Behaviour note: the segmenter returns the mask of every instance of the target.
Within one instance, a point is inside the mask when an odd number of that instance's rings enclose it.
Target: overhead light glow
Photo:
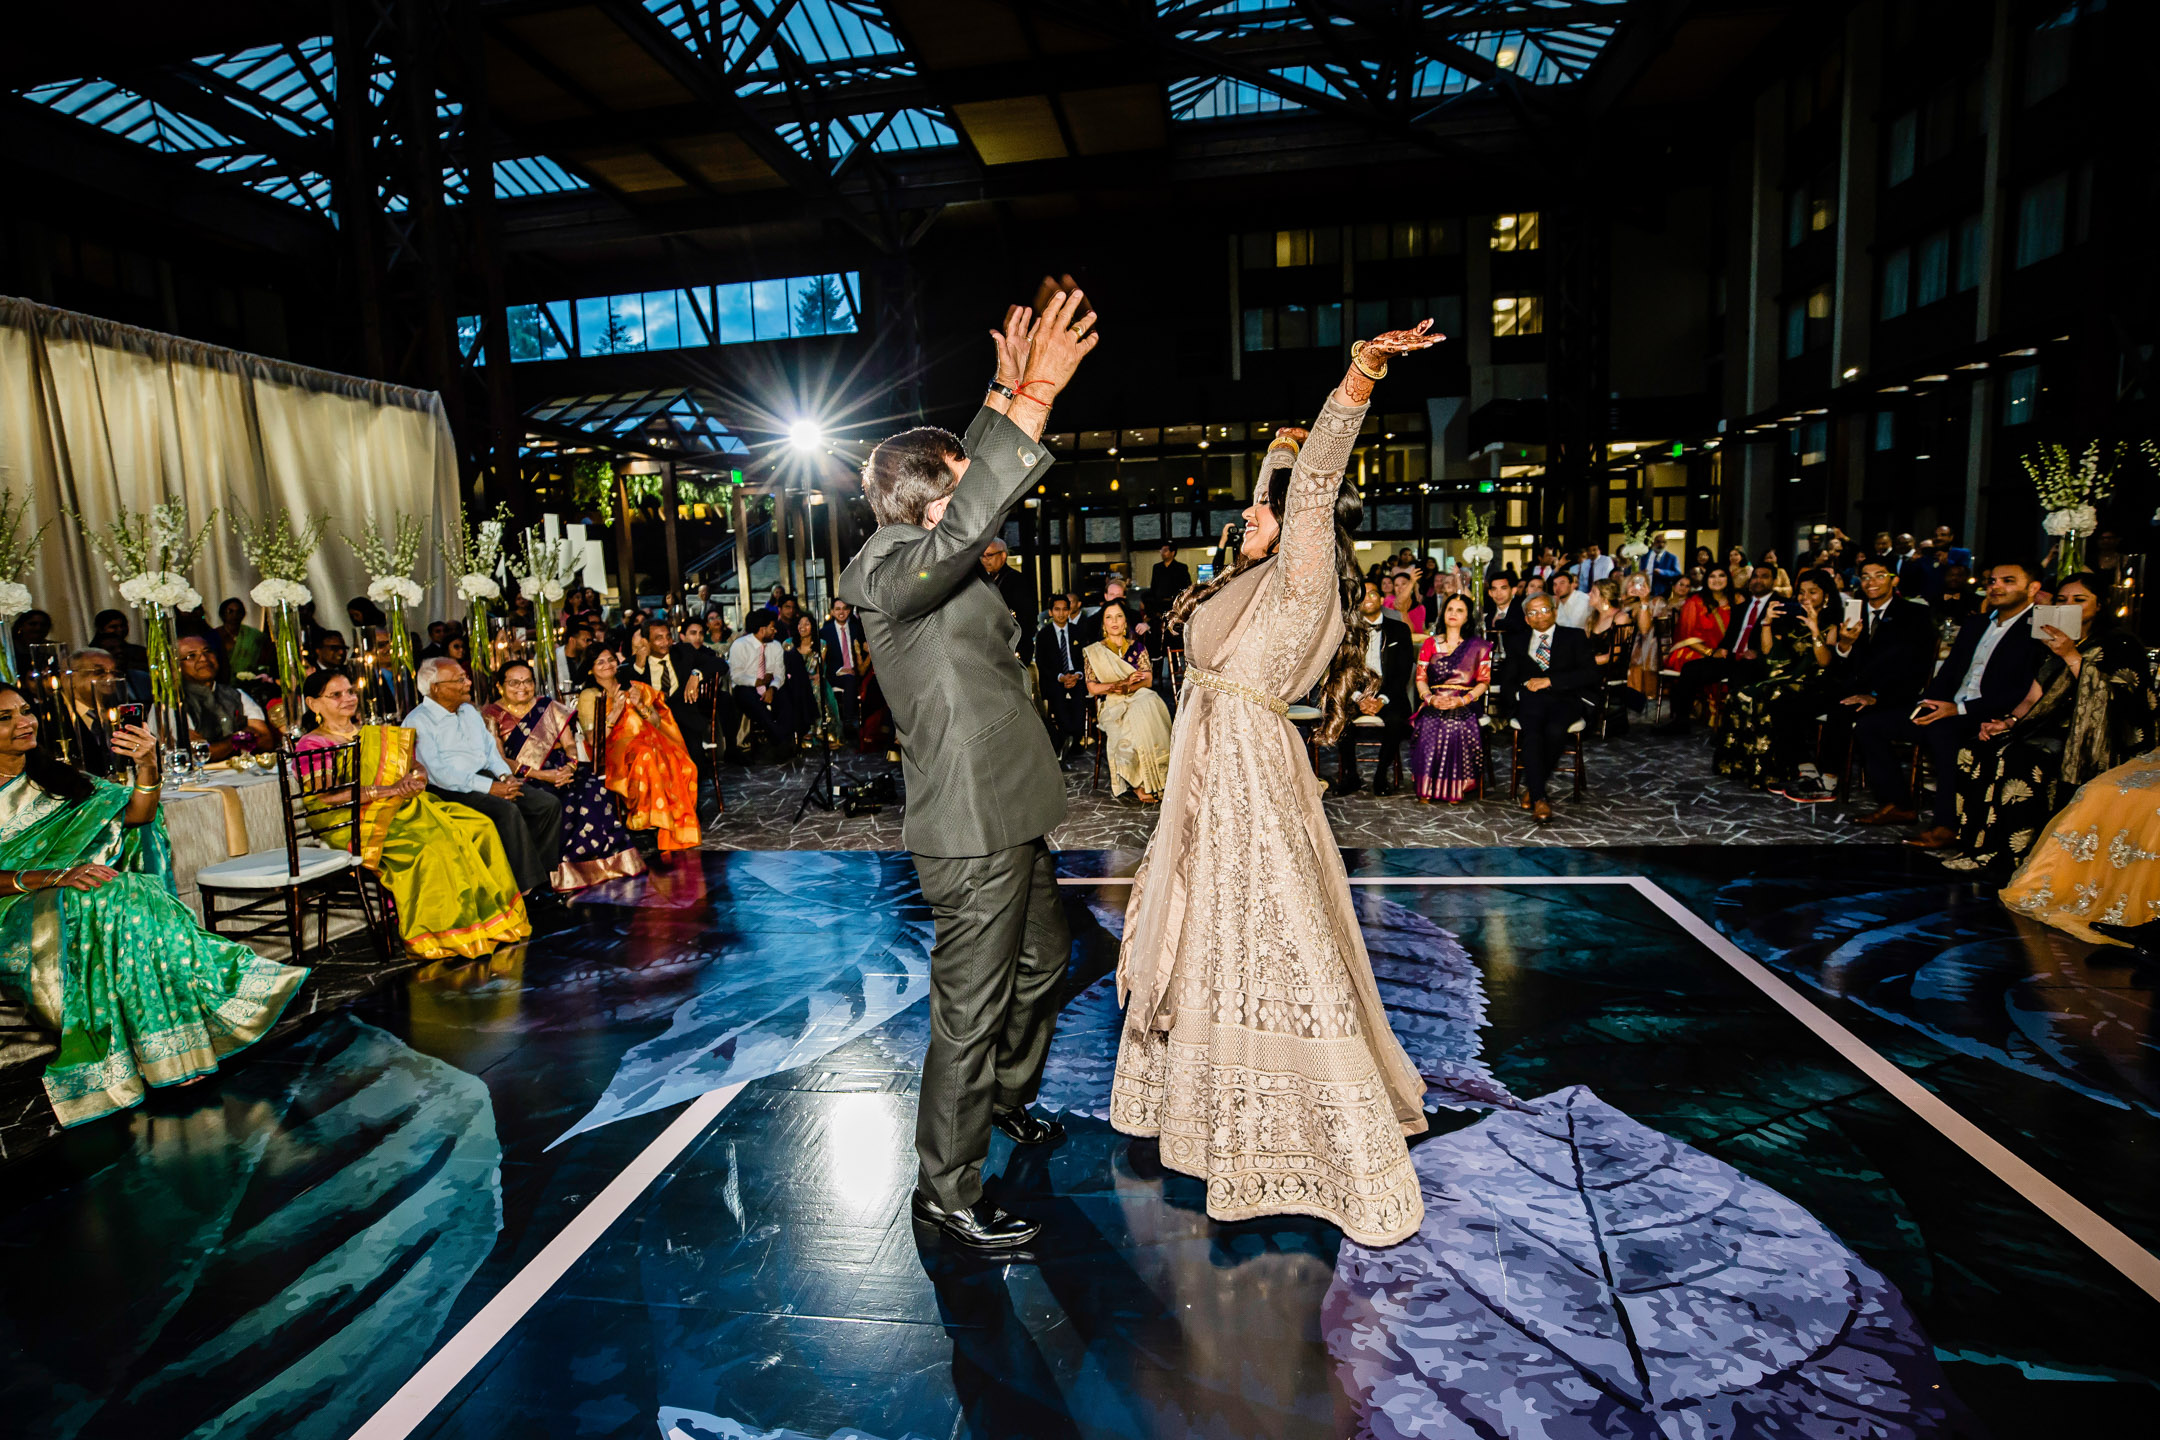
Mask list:
[[[1844,369],[1842,373],[1842,378],[1848,381],[1857,378],[1860,373],[1860,369],[1856,366],[1849,366]]]
[[[808,418],[800,418],[791,424],[788,432],[790,443],[795,450],[802,453],[810,453],[820,448],[823,442],[822,429],[816,421]]]

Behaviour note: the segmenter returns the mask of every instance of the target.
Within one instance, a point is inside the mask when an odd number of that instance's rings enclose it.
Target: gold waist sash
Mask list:
[[[1230,679],[1218,673],[1195,666],[1187,666],[1187,677],[1189,682],[1249,701],[1282,716],[1287,714],[1288,702]]]

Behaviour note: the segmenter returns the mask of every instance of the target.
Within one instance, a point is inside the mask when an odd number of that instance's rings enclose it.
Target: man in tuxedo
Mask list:
[[[1488,598],[1482,610],[1482,631],[1505,650],[1514,650],[1527,628],[1524,612],[1524,602],[1516,594],[1516,578],[1511,570],[1503,570],[1487,579]]]
[[[1166,614],[1170,606],[1193,583],[1190,568],[1177,559],[1175,546],[1167,542],[1160,547],[1160,559],[1153,569],[1148,590],[1149,607],[1157,614]]]
[[[665,617],[657,617],[646,623],[647,655],[643,663],[630,666],[633,675],[659,693],[676,722],[696,766],[701,784],[710,780],[713,756],[711,714],[715,680],[691,649],[677,646],[672,625]]]
[[[1087,693],[1082,675],[1082,656],[1084,649],[1066,596],[1052,597],[1049,623],[1037,634],[1035,650],[1038,684],[1049,711],[1061,762],[1085,734],[1088,717]]]
[[[1821,694],[1812,689],[1782,698],[1773,705],[1773,727],[1796,733],[1824,713],[1820,747],[1825,757],[1843,752],[1855,723],[1878,708],[1892,714],[1910,712],[1929,676],[1935,645],[1934,624],[1927,605],[1899,597],[1891,556],[1871,555],[1861,562],[1857,580],[1862,602],[1858,627],[1841,626],[1837,645],[1848,692],[1824,709]],[[1800,779],[1777,792],[1798,803],[1818,803],[1834,799],[1833,788],[1804,766]]]
[[[1362,785],[1357,763],[1356,741],[1360,733],[1372,734],[1372,727],[1355,723],[1362,717],[1378,717],[1381,752],[1375,767],[1374,794],[1381,796],[1393,795],[1395,787],[1389,776],[1407,732],[1412,711],[1411,686],[1416,650],[1408,624],[1395,612],[1386,608],[1378,583],[1366,581],[1360,608],[1370,627],[1365,654],[1366,679],[1353,703],[1352,721],[1344,728],[1338,744],[1338,774],[1336,794],[1354,794]]]
[[[825,672],[836,696],[844,734],[851,737],[860,734],[862,687],[867,669],[867,644],[863,624],[847,601],[836,598],[819,632]]]
[[[1672,689],[1672,720],[1659,731],[1670,736],[1687,732],[1690,707],[1702,690],[1715,683],[1744,684],[1763,676],[1762,650],[1766,640],[1764,626],[1784,609],[1774,593],[1776,570],[1770,565],[1756,565],[1750,573],[1745,596],[1736,600],[1721,643],[1709,655],[1686,664]]]
[[[1558,625],[1552,598],[1539,595],[1524,604],[1525,635],[1502,662],[1498,677],[1503,698],[1512,708],[1512,718],[1519,726],[1514,743],[1521,747],[1522,765],[1528,788],[1528,805],[1537,824],[1549,823],[1552,814],[1547,785],[1566,746],[1569,725],[1588,716],[1587,702],[1601,682],[1589,637],[1582,631]]]
[[[1986,580],[1989,610],[1964,621],[1948,656],[1910,712],[1880,704],[1868,708],[1855,727],[1855,740],[1879,809],[1855,820],[1865,824],[1913,824],[1918,820],[1906,769],[1893,749],[1898,742],[1918,743],[1928,748],[1937,782],[1929,824],[1914,843],[1936,849],[1954,840],[1956,759],[1959,748],[1973,739],[1985,721],[2007,717],[2023,701],[2048,650],[2033,631],[2033,603],[2041,583],[2034,565],[2016,560],[1991,567]]]

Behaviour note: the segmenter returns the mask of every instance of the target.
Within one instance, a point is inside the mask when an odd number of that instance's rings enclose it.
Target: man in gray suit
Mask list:
[[[837,593],[860,612],[899,738],[907,796],[903,835],[935,919],[929,1048],[920,1089],[917,1140],[921,1176],[911,1204],[916,1217],[962,1243],[989,1250],[1025,1245],[1040,1227],[984,1198],[981,1172],[994,1126],[1022,1145],[1054,1143],[1064,1132],[1025,1109],[1037,1093],[1055,1021],[1054,998],[1071,945],[1045,835],[1065,814],[1064,782],[1018,661],[1016,621],[998,591],[976,582],[984,549],[1054,459],[1040,441],[1050,404],[1098,339],[1078,290],[1049,299],[1030,328],[1030,307],[1012,307],[997,341],[997,380],[963,440],[935,427],[910,430],[880,443],[863,468],[863,490],[880,526],[842,575]]]

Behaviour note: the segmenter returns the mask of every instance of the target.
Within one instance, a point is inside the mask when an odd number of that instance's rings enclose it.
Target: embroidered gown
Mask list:
[[[1292,471],[1278,556],[1250,567],[1197,609],[1187,628],[1188,681],[1178,709],[1160,821],[1132,888],[1117,979],[1127,1005],[1112,1094],[1112,1124],[1125,1134],[1160,1137],[1163,1164],[1206,1181],[1208,1215],[1227,1222],[1283,1212],[1319,1216],[1364,1245],[1392,1245],[1417,1231],[1424,1207],[1403,1137],[1424,1131],[1423,1082],[1389,1028],[1353,908],[1345,870],[1299,736],[1282,711],[1321,677],[1344,633],[1336,575],[1333,503],[1366,406],[1344,407],[1332,393]]]

